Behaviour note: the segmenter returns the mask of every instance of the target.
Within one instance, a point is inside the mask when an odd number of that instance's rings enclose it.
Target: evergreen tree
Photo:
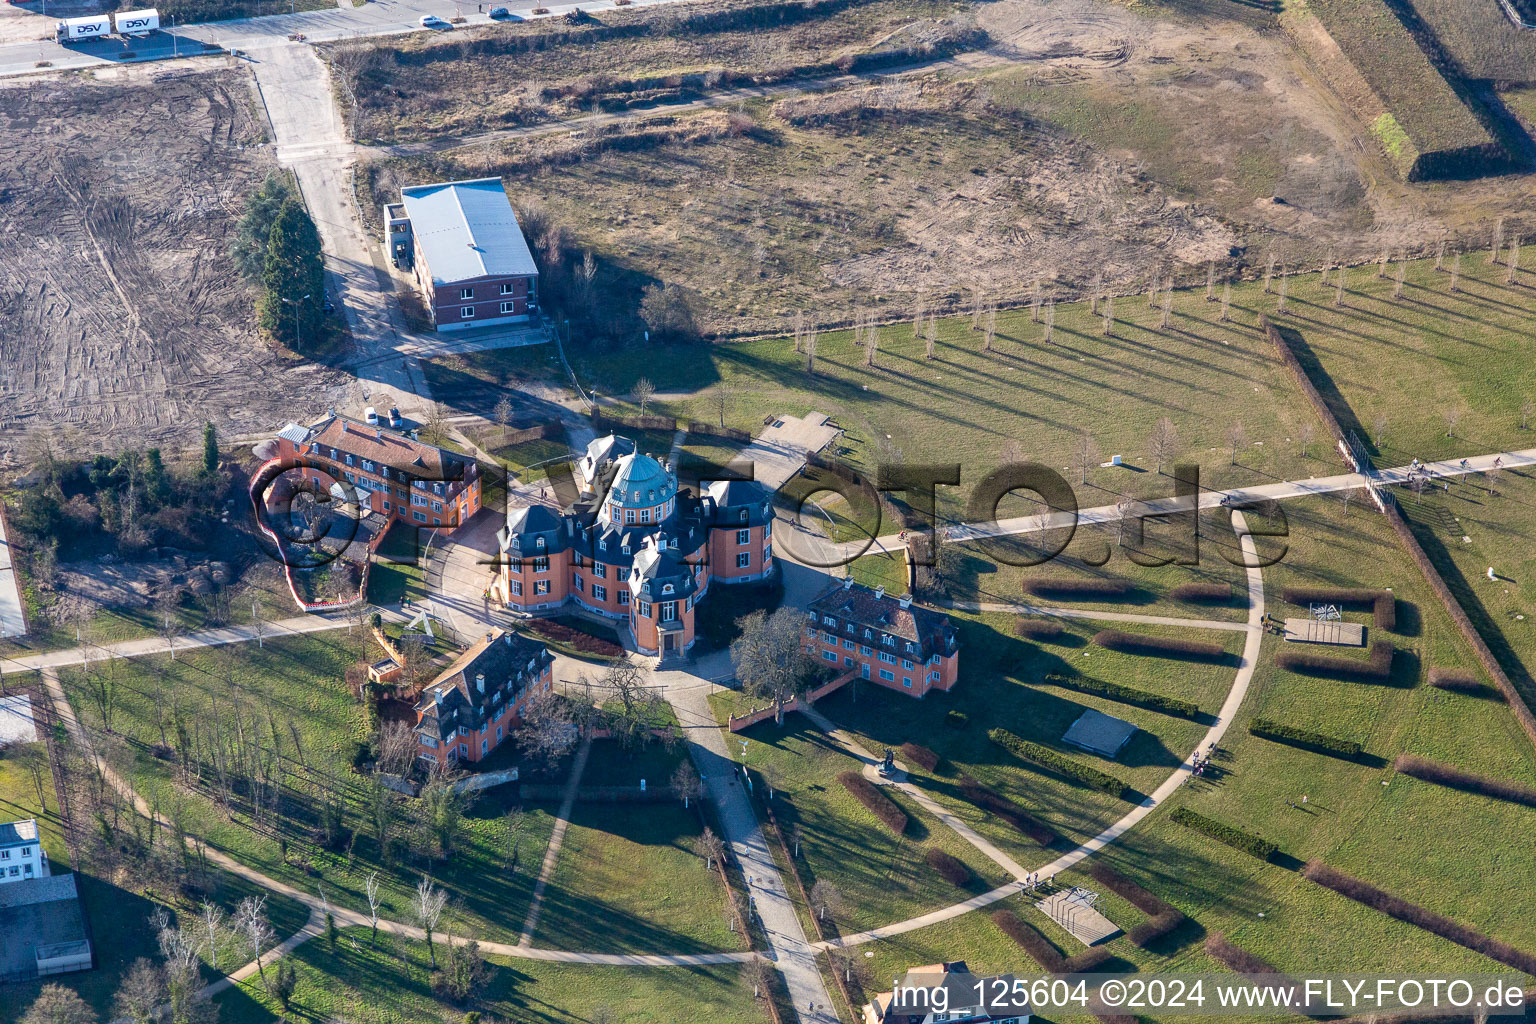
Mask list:
[[[315,225],[300,203],[291,198],[283,204],[271,229],[262,276],[265,292],[261,305],[261,326],[299,352],[306,343],[312,343],[319,338],[323,297],[324,271],[321,243]]]
[[[205,474],[211,475],[217,471],[219,458],[216,429],[211,421],[205,424],[203,435],[203,452],[202,469]]]
[[[293,197],[287,176],[275,171],[268,175],[259,190],[247,198],[244,213],[238,224],[232,255],[242,276],[253,282],[261,281],[264,268],[270,232],[284,204]]]

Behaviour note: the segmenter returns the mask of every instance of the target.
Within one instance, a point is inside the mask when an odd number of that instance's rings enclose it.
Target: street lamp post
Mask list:
[[[300,331],[299,304],[308,300],[311,298],[311,294],[307,294],[298,299],[290,299],[279,296],[280,300],[284,303],[293,306],[294,310],[295,328],[295,350],[300,352],[302,348]]]

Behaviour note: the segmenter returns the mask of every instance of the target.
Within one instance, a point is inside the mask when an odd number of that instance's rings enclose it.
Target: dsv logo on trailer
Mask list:
[[[148,27],[150,23],[150,19],[146,18],[134,19],[124,21],[119,19],[119,30],[131,29]]]

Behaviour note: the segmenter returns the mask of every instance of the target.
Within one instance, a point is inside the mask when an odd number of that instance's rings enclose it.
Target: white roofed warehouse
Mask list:
[[[401,203],[386,205],[384,215],[390,253],[397,267],[411,270],[439,331],[530,321],[537,312],[537,267],[499,177],[403,187]]]

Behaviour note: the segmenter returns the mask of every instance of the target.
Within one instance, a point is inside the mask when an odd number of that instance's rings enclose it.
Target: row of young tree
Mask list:
[[[325,290],[323,252],[317,229],[287,175],[273,171],[247,200],[245,211],[237,225],[232,254],[242,277],[262,291],[258,307],[260,326],[292,350],[302,353],[315,351],[326,339],[330,327],[325,312]]]

